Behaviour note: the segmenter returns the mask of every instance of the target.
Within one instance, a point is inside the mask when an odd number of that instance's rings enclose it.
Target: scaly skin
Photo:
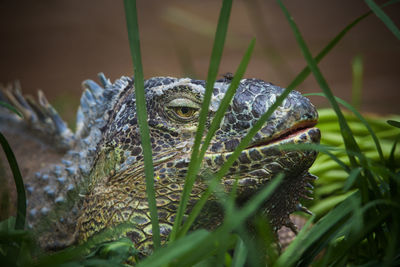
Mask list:
[[[86,195],[82,212],[78,221],[78,239],[84,240],[107,227],[128,221],[133,222],[135,226],[127,233],[141,251],[147,251],[151,246],[151,224],[146,197],[143,161],[135,109],[134,90],[132,85],[120,98],[108,122],[99,147],[99,152],[90,177],[90,192]],[[154,78],[146,83],[146,98],[148,107],[155,173],[155,187],[161,234],[164,241],[171,229],[183,187],[197,125],[197,119],[204,91],[204,82],[195,82],[188,79],[170,79]],[[295,208],[301,195],[305,193],[305,182],[309,180],[306,172],[316,157],[316,152],[282,152],[275,148],[280,142],[262,145],[288,129],[302,125],[307,126],[315,124],[317,113],[308,100],[294,91],[257,135],[248,149],[243,151],[239,159],[230,170],[222,182],[228,192],[235,178],[239,176],[238,200],[242,202],[264,185],[277,173],[283,171],[289,176],[272,203],[266,207],[275,226],[287,225],[288,216]],[[266,110],[282,89],[258,80],[243,80],[224,118],[220,128],[213,139],[204,159],[202,169],[216,172],[222,165],[251,127]],[[212,103],[207,122],[207,126],[211,123],[220,99],[230,83],[226,80],[215,85]],[[294,143],[319,141],[319,132],[315,127],[284,141]],[[191,196],[191,202],[195,202],[206,188],[206,183],[200,179],[195,183]],[[221,221],[209,215],[208,220],[202,219],[202,226],[208,228],[216,227]],[[158,86],[151,86],[154,81]]]
[[[114,103],[103,111],[101,123],[96,135],[88,127],[78,123],[78,131],[75,137],[78,141],[84,137],[96,147],[90,160],[86,160],[84,167],[76,168],[73,178],[78,187],[84,188],[67,211],[61,214],[61,220],[50,232],[41,237],[42,246],[57,248],[76,242],[82,242],[105,229],[123,222],[131,222],[132,226],[123,233],[132,239],[137,248],[144,254],[151,252],[151,223],[146,196],[143,159],[136,113],[135,98],[133,82],[126,78],[115,97],[108,100]],[[248,148],[244,150],[221,182],[225,191],[229,191],[236,177],[239,177],[237,196],[238,205],[242,204],[270,181],[277,174],[281,172],[285,173],[285,179],[276,192],[264,205],[263,210],[268,216],[276,230],[283,225],[293,227],[288,215],[299,208],[299,199],[307,195],[309,183],[314,177],[307,172],[318,154],[314,151],[283,151],[277,147],[284,143],[318,143],[320,139],[320,132],[315,126],[318,115],[310,101],[294,90],[273,114],[253,139]],[[198,122],[198,117],[205,89],[205,82],[198,80],[157,77],[145,81],[146,98],[155,172],[155,189],[162,241],[165,241],[172,227],[184,183]],[[257,79],[246,79],[241,81],[236,93],[205,155],[200,173],[215,173],[223,164],[249,130],[282,92],[281,88]],[[223,221],[222,213],[215,199],[211,198],[193,228],[201,228],[214,229]],[[230,83],[230,79],[226,78],[215,83],[206,125],[206,130],[210,124],[222,98]],[[207,186],[207,183],[200,174],[194,185],[190,198],[188,213]],[[74,147],[74,153],[69,153],[70,165],[78,165],[82,158],[79,152],[87,148],[82,142]],[[30,209],[39,209],[46,200],[34,197]],[[100,95],[99,90],[92,82],[87,82],[87,86],[95,96]],[[81,113],[90,113],[82,100]],[[38,215],[30,222],[35,225]],[[112,85],[102,82],[106,87]]]

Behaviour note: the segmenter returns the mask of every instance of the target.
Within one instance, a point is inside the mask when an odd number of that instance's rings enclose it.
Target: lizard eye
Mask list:
[[[189,118],[193,116],[197,111],[198,110],[190,107],[174,107],[173,109],[177,116],[184,118]]]
[[[195,119],[197,113],[200,108],[199,104],[189,99],[183,98],[177,98],[170,101],[167,105],[167,111],[173,119],[174,118],[181,121],[186,122],[191,121],[189,120]]]

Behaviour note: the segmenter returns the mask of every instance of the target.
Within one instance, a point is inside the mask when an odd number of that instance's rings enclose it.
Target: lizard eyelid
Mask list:
[[[189,108],[196,109],[198,110],[200,107],[201,106],[197,103],[187,98],[177,98],[172,100],[167,104],[168,109],[169,108],[174,108],[185,107]]]

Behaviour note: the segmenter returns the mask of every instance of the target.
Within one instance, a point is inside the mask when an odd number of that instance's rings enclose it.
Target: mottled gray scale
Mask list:
[[[262,116],[267,110],[267,96],[265,95],[258,95],[255,99],[255,100],[252,106],[252,115],[256,118],[258,118]]]
[[[222,143],[214,143],[211,147],[211,151],[215,152],[219,152],[222,148],[222,146],[223,148]]]
[[[238,160],[239,160],[241,164],[250,164],[251,162],[251,161],[248,156],[247,153],[241,153],[241,155],[240,155]]]
[[[225,147],[225,151],[234,151],[236,147],[237,147],[240,142],[240,140],[236,139],[232,139],[224,142]]]
[[[131,221],[139,225],[144,225],[149,223],[150,221],[150,220],[145,214],[141,213],[136,213],[133,217],[132,215]]]
[[[136,229],[132,230],[126,234],[128,238],[130,238],[133,242],[138,244],[145,240],[146,238],[145,234],[140,230],[139,229]]]
[[[203,80],[191,80],[192,85],[193,84],[200,85],[204,87],[206,86],[206,82]]]
[[[255,149],[251,149],[249,152],[250,158],[254,161],[256,162],[262,160],[263,157],[262,156],[259,151]]]
[[[153,77],[155,78],[151,78],[145,81],[144,86],[146,89],[149,88],[155,87],[159,86],[164,85],[164,86],[174,82],[175,80],[176,82],[176,78],[166,77]]]
[[[172,230],[172,226],[169,224],[160,224],[160,235],[164,237],[165,239],[171,231]]]

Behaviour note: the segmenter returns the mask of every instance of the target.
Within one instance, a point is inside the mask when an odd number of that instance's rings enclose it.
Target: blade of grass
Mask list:
[[[331,50],[332,50],[347,33],[349,31],[354,27],[360,22],[373,13],[372,11],[368,11],[362,15],[357,18],[349,24],[330,41],[327,46],[324,47],[318,54],[314,59],[318,64]],[[290,88],[295,88],[305,80],[311,72],[311,69],[307,65],[294,79],[288,86]],[[388,6],[393,4],[399,2],[399,0],[391,0],[393,1],[389,1],[382,5],[382,7]]]
[[[242,223],[246,221],[246,219],[258,209],[265,200],[269,198],[278,187],[284,179],[284,173],[280,173],[272,178],[268,185],[264,187],[261,191],[254,196],[248,201],[247,201],[243,207],[238,210],[232,212],[226,219],[222,227],[226,227],[229,232],[239,227]]]
[[[0,231],[0,244],[8,244],[17,241],[22,241],[29,240],[31,237],[29,232],[25,230],[10,230],[6,231],[2,230],[4,231]]]
[[[359,165],[355,157],[348,151],[352,151],[359,155],[359,160],[363,166],[367,166],[366,160],[354,138],[353,134],[347,123],[345,118],[326,81],[311,54],[296,24],[281,0],[277,0],[277,1],[289,23],[293,31],[300,48],[306,60],[318,83],[325,94],[338,117],[341,133],[344,139],[344,143],[351,167],[355,168]],[[373,186],[373,194],[381,194],[375,180],[368,170],[366,168],[366,175],[367,179],[358,179],[358,185],[361,191],[363,202],[366,202],[371,196],[369,195],[367,181]]]
[[[271,266],[277,259],[280,253],[276,241],[276,233],[273,229],[269,221],[265,217],[257,216],[254,221],[254,223],[257,235],[256,240],[257,247],[262,251],[259,256],[260,257],[264,258],[266,262],[266,266]]]
[[[329,258],[331,259],[326,259],[325,258],[326,262],[330,262],[329,266],[335,266],[335,262],[338,261],[347,255],[348,255],[348,251],[352,248],[358,243],[365,239],[365,236],[372,233],[378,229],[382,223],[384,223],[386,219],[390,216],[390,212],[387,210],[383,210],[381,214],[373,220],[368,221],[356,232],[350,232],[348,237],[344,239],[339,245],[332,247],[335,251],[334,255]],[[345,227],[349,227],[351,230],[350,225],[345,225]]]
[[[398,128],[400,128],[400,122],[399,121],[389,120],[388,119],[387,123],[392,126]]]
[[[251,57],[252,52],[254,48],[255,43],[255,39],[253,39],[250,44],[241,62],[227,91],[224,96],[212,122],[205,138],[199,154],[199,158],[202,159],[204,156],[211,140],[218,129],[226,111],[234,95],[243,76]],[[196,168],[196,173],[198,170]],[[193,182],[195,181],[189,180]]]
[[[200,230],[193,232],[182,238],[173,242],[169,243],[171,245],[164,247],[159,250],[155,252],[149,257],[140,262],[137,267],[151,266],[152,267],[161,266],[165,266],[182,255],[190,251],[193,251],[201,243],[205,240],[209,239],[210,233],[204,230]]]
[[[152,226],[152,236],[154,248],[156,251],[160,246],[160,233],[154,186],[154,169],[152,159],[152,152],[150,142],[150,134],[147,122],[147,114],[144,87],[144,81],[141,57],[138,20],[137,16],[136,1],[134,0],[124,0],[125,12],[128,32],[128,36],[134,69],[134,76],[135,92],[137,111],[138,121],[143,152],[145,172],[146,182],[146,189]]]
[[[352,187],[358,176],[362,170],[361,168],[355,168],[354,170],[353,168],[346,181],[344,185],[343,190],[344,192],[348,191]]]
[[[290,258],[297,253],[297,249],[302,246],[301,245],[303,239],[304,240],[308,233],[308,229],[310,229],[312,223],[315,219],[315,215],[311,215],[313,216],[308,220],[304,226],[297,235],[296,237],[286,250],[280,256],[273,266],[275,267],[278,266],[290,266],[288,265],[283,265],[287,262],[290,261]]]
[[[88,255],[90,251],[97,251],[94,248],[103,246],[104,242],[111,240],[116,236],[120,236],[128,230],[132,228],[132,223],[122,223],[114,227],[107,228],[91,237],[84,243],[80,244],[76,246],[71,246],[61,250],[55,252],[50,254],[45,254],[41,257],[36,260],[35,266],[58,266],[64,263],[72,261],[81,259]],[[118,239],[116,242],[120,242]]]
[[[352,133],[347,124],[343,114],[340,109],[338,104],[335,99],[325,79],[320,71],[307,46],[298,28],[293,19],[286,8],[283,4],[281,0],[277,0],[277,1],[290,25],[293,31],[300,48],[305,58],[310,69],[313,73],[315,77],[321,88],[330,102],[334,110],[338,117],[341,129],[344,139],[346,147],[354,151],[360,151],[352,135]],[[352,165],[356,166],[355,160],[354,158],[350,158]]]
[[[242,59],[231,83],[221,102],[219,107],[211,124],[208,131],[203,143],[199,156],[201,158],[203,158],[211,140],[214,136],[215,132],[219,129],[220,124],[229,105],[231,101],[234,96],[242,78],[246,70],[251,57],[251,55],[254,49],[255,43],[255,39],[253,38],[249,45],[248,49]]]
[[[207,134],[205,138],[198,157],[199,159],[203,158],[205,154],[210,142],[213,137],[215,132],[219,129],[220,124],[227,109],[230,103],[243,76],[249,62],[255,43],[255,39],[253,39],[250,44],[241,62],[227,91],[224,96],[212,122],[210,126]],[[185,185],[189,183],[190,180],[190,189],[194,182],[194,178],[186,181]],[[198,165],[195,173],[197,173],[199,169],[200,165]],[[185,229],[182,233],[187,233]]]
[[[242,2],[246,8],[251,25],[255,32],[258,37],[259,35],[259,42],[264,53],[265,58],[268,63],[272,65],[275,72],[279,77],[284,78],[292,76],[294,74],[291,68],[286,59],[282,56],[282,52],[279,48],[279,45],[275,42],[273,40],[264,19],[267,17],[263,9],[258,0],[250,0]]]
[[[336,156],[332,153],[330,152],[332,151],[336,151],[340,152],[342,150],[337,148],[325,145],[319,144],[304,143],[302,144],[284,144],[278,145],[279,149],[286,150],[302,150],[304,151],[309,150],[313,150],[324,153],[327,155],[348,173],[350,173],[350,170],[348,166]]]
[[[382,198],[383,191],[381,192],[373,175],[369,169],[369,165],[365,157],[361,152],[360,148],[355,140],[352,132],[348,125],[346,120],[326,81],[313,58],[296,24],[281,0],[277,0],[293,31],[297,41],[306,60],[318,83],[325,94],[338,117],[341,133],[343,137],[347,155],[350,161],[351,168],[355,168],[361,165],[364,169],[364,177],[361,179],[357,179],[357,187],[359,188],[362,199],[362,203],[366,203],[371,199],[378,198]],[[366,220],[371,219],[378,215],[378,211],[374,211],[369,214]],[[373,235],[367,236],[368,242],[372,242]],[[354,154],[356,154],[359,160],[358,163]],[[350,153],[351,151],[355,153]]]
[[[361,104],[361,94],[362,86],[363,68],[363,64],[362,57],[359,55],[353,59],[352,66],[353,81],[352,88],[352,105],[357,109],[359,109]]]
[[[292,266],[301,261],[301,265],[308,266],[313,258],[331,241],[345,224],[351,216],[353,205],[349,202],[359,201],[359,193],[353,193],[344,201],[331,211],[313,226],[310,230],[305,232],[301,237],[296,239],[282,255],[278,259],[274,266]]]
[[[356,116],[364,125],[373,139],[375,143],[376,148],[379,154],[380,159],[383,163],[384,159],[384,158],[380,142],[371,126],[368,122],[357,110],[357,109],[342,99],[338,97],[335,97],[336,101],[344,106],[356,115]],[[323,93],[314,93],[310,94],[304,94],[307,95],[313,95],[326,97],[327,96]]]
[[[21,114],[14,106],[13,106],[5,102],[1,101],[0,102],[0,106],[2,106],[8,109],[16,114],[21,118],[23,118],[22,112]]]
[[[235,180],[235,181],[229,194],[224,194],[220,196],[218,196],[219,200],[219,201],[222,205],[224,207],[225,217],[228,217],[232,216],[235,211],[235,207],[237,192],[238,180],[239,182],[238,176]],[[226,254],[229,249],[230,244],[229,242],[225,242],[220,244],[218,249],[216,252],[216,258],[215,263],[222,266],[224,263],[226,258],[225,257]]]
[[[200,113],[198,126],[193,147],[190,161],[183,191],[181,196],[180,203],[175,219],[173,228],[170,234],[170,240],[173,241],[176,237],[178,229],[182,222],[184,212],[185,212],[189,198],[190,193],[200,166],[202,159],[199,155],[199,150],[204,131],[214,84],[217,76],[225,41],[229,20],[232,4],[232,0],[224,0],[221,9],[213,46],[206,84],[206,88]]]
[[[394,23],[386,13],[372,0],[365,0],[366,3],[375,14],[378,18],[380,18],[389,29],[395,36],[399,41],[400,39],[400,31]]]
[[[265,262],[263,255],[264,256],[265,255],[265,251],[260,251],[260,248],[254,237],[254,234],[249,232],[253,230],[251,230],[245,225],[243,225],[236,230],[235,230],[239,235],[241,241],[242,241],[243,245],[246,250],[246,255],[243,255],[243,257],[239,263],[243,262],[243,266],[265,266],[264,262]],[[235,248],[234,253],[234,257],[236,257],[237,250],[236,249],[238,248]],[[235,261],[233,261],[232,266],[234,266]]]
[[[234,252],[232,263],[232,267],[240,267],[245,266],[246,259],[248,252],[246,247],[242,239],[239,239],[236,244],[236,246]]]
[[[12,150],[5,137],[0,132],[0,142],[4,151],[10,166],[11,170],[12,171],[17,192],[17,212],[15,226],[15,230],[20,230],[24,229],[25,224],[26,212],[26,198],[25,189],[22,177],[14,154]]]
[[[263,188],[247,202],[242,208],[238,209],[234,209],[231,213],[226,216],[222,225],[216,230],[210,234],[209,238],[200,245],[196,251],[197,256],[199,260],[202,255],[206,255],[210,253],[210,249],[219,245],[220,241],[227,240],[230,233],[234,230],[241,227],[252,214],[268,199],[280,184],[282,182],[284,174],[280,173],[273,178],[268,185]],[[192,258],[195,256],[191,255],[187,262],[181,263],[183,267],[184,266],[191,266],[195,263]]]
[[[294,88],[288,88],[283,91],[281,95],[277,97],[275,102],[270,106],[266,113],[263,114],[259,119],[253,126],[246,135],[241,141],[231,155],[216,174],[216,179],[221,180],[235,161],[237,160],[240,155],[241,151],[245,149],[250,143],[252,139],[256,134],[262,127],[275,110],[280,105],[293,89]],[[203,194],[200,199],[196,204],[188,218],[185,223],[182,229],[181,234],[187,232],[191,225],[199,214],[202,208],[213,191],[207,189]]]
[[[397,169],[396,168],[395,153],[396,147],[398,142],[400,142],[400,133],[395,139],[393,143],[392,148],[391,148],[388,160],[388,167],[393,170]]]
[[[348,191],[348,192],[330,196],[323,199],[319,201],[314,205],[308,208],[317,216],[317,219],[331,210],[337,205],[345,200],[350,194],[354,193],[354,189],[353,191]]]

